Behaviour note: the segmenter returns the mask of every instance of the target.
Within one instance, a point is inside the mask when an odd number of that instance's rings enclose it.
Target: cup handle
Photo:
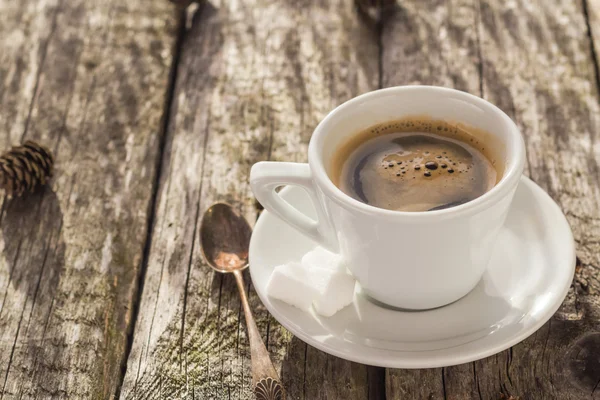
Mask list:
[[[333,252],[338,252],[338,244],[336,235],[322,204],[317,195],[313,181],[311,172],[308,164],[302,163],[276,162],[259,162],[253,165],[250,174],[250,184],[256,197],[263,207],[306,236]],[[308,194],[316,210],[318,219],[315,221],[293,207],[278,194],[275,189],[283,185],[294,185],[303,188]]]

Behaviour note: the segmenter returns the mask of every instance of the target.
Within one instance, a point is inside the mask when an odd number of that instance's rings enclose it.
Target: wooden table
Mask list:
[[[459,366],[425,370],[387,370],[344,361],[305,345],[271,318],[249,284],[250,300],[266,343],[292,399],[600,399],[600,0],[399,0],[379,22],[358,11],[351,0],[211,0],[180,13],[167,0],[0,0],[0,144],[3,149],[27,139],[42,141],[54,151],[58,170],[50,188],[21,200],[0,199],[0,399],[106,399],[251,399],[249,348],[234,279],[211,273],[202,260],[197,232],[202,212],[214,201],[230,201],[254,222],[259,212],[248,184],[249,167],[259,159],[304,161],[312,130],[328,111],[353,96],[382,87],[407,84],[432,84],[452,87],[479,95],[498,105],[514,119],[526,137],[528,154],[527,173],[560,204],[574,230],[578,255],[576,276],[565,302],[553,318],[524,342],[489,358]]]

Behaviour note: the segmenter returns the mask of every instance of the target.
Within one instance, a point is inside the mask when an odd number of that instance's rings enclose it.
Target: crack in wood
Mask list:
[[[476,363],[472,361],[473,377],[474,381],[476,385],[477,393],[480,400],[483,400],[483,397],[481,392],[480,383],[477,375],[476,368]]]
[[[383,53],[384,49],[383,42],[383,31],[385,22],[385,18],[380,18],[376,26],[377,45],[378,55],[378,87],[379,89],[383,88]],[[381,4],[379,4],[381,10]]]
[[[152,193],[148,207],[147,229],[141,263],[132,305],[131,317],[127,329],[127,340],[125,346],[124,354],[121,364],[121,371],[115,393],[115,398],[119,398],[125,376],[127,372],[127,362],[131,353],[136,322],[137,322],[140,304],[144,286],[149,255],[152,243],[152,234],[155,222],[157,204],[158,190],[162,175],[163,156],[170,116],[170,110],[172,106],[179,59],[185,31],[185,15],[180,11],[177,24],[177,33],[174,44],[173,59],[170,71],[163,110],[164,114],[161,126],[158,153],[155,163],[155,176],[151,191]]]
[[[481,31],[482,27],[481,18],[481,0],[476,0],[476,7],[477,11],[474,13],[475,17],[474,19],[475,25],[476,48],[477,52],[478,61],[479,89],[479,93],[480,97],[485,98],[484,85],[484,62],[482,49],[481,42]]]
[[[25,123],[25,127],[21,137],[21,143],[25,140],[31,119],[32,112],[39,92],[39,84],[48,51],[48,46],[56,31],[57,27],[57,18],[62,7],[62,0],[61,0],[55,8],[53,13],[50,31],[46,39],[41,47],[41,57],[35,79],[33,93]]]
[[[594,396],[594,394],[600,386],[600,377],[598,381],[599,382],[597,382],[592,391],[590,395],[593,396]]]
[[[442,382],[443,394],[443,398],[446,400],[447,398],[446,380],[445,377],[445,367],[442,367],[441,370]]]
[[[196,206],[196,211],[194,221],[196,221],[193,231],[192,236],[192,244],[190,248],[189,256],[187,266],[187,270],[184,287],[183,296],[183,300],[181,324],[180,332],[179,336],[180,366],[183,361],[184,349],[183,343],[184,341],[184,336],[186,315],[188,296],[190,277],[191,271],[193,267],[193,257],[197,234],[198,224],[199,226],[201,218],[200,215],[200,206],[199,202]],[[202,192],[202,184],[199,190]]]
[[[5,212],[5,204],[6,204],[8,200],[7,196],[2,193],[2,203],[0,206],[0,223],[1,225]]]
[[[387,396],[386,393],[386,386],[385,381],[386,369],[381,367],[368,366],[367,368],[368,400],[385,400]]]
[[[511,387],[514,387],[514,385],[511,378],[510,372],[510,368],[512,363],[513,353],[513,347],[510,347],[508,350],[507,360],[506,365],[506,375]]]
[[[600,65],[598,59],[598,55],[596,51],[596,45],[600,46],[600,43],[598,44],[595,43],[594,36],[592,30],[592,26],[590,20],[590,15],[588,7],[588,0],[582,0],[582,7],[586,25],[588,38],[590,45],[591,58],[592,60],[595,73],[597,90],[600,91]]]
[[[308,344],[304,344],[304,357],[303,370],[302,391],[302,399],[304,400],[308,399],[306,398],[307,384],[307,376],[306,372],[307,368],[308,348]]]
[[[10,269],[8,278],[7,283],[7,287],[4,294],[2,302],[0,305],[0,313],[2,313],[8,294],[8,286],[10,285],[13,278],[13,274],[15,273],[15,268],[11,268],[13,269]],[[15,255],[12,261],[13,265],[16,265],[19,255],[22,242],[22,241],[23,240],[19,239],[17,246]]]
[[[35,308],[37,297],[44,272],[49,251],[51,247],[53,237],[53,233],[50,233],[48,240],[48,245],[45,250],[43,259],[39,275],[34,291],[32,299],[32,303],[30,313],[25,331],[26,334],[29,329],[29,325],[32,320],[31,316],[32,316]],[[59,237],[62,229],[62,220],[58,229],[58,235]]]
[[[20,318],[17,327],[15,335],[13,344],[12,344],[5,375],[2,390],[0,393],[0,400],[3,400],[8,380],[8,378],[12,363],[15,349],[16,349],[17,342],[19,335],[22,321],[25,310],[24,307],[21,312]]]

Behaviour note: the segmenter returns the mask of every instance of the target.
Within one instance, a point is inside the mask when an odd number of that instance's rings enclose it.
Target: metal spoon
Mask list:
[[[231,273],[235,276],[245,315],[251,353],[252,380],[255,394],[258,400],[284,400],[285,394],[277,373],[270,359],[269,354],[262,340],[250,309],[245,291],[242,270],[248,266],[249,243],[252,231],[246,220],[229,205],[224,203],[215,203],[205,213],[201,222],[200,237],[203,256],[211,267],[216,271],[222,273]]]

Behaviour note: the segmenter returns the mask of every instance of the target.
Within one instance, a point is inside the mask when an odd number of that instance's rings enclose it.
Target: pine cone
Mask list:
[[[5,193],[9,196],[21,196],[26,190],[32,191],[38,187],[44,185],[52,175],[53,169],[53,158],[50,152],[42,146],[32,141],[27,141],[22,146],[14,147],[9,151],[0,157],[0,189],[4,189]]]

